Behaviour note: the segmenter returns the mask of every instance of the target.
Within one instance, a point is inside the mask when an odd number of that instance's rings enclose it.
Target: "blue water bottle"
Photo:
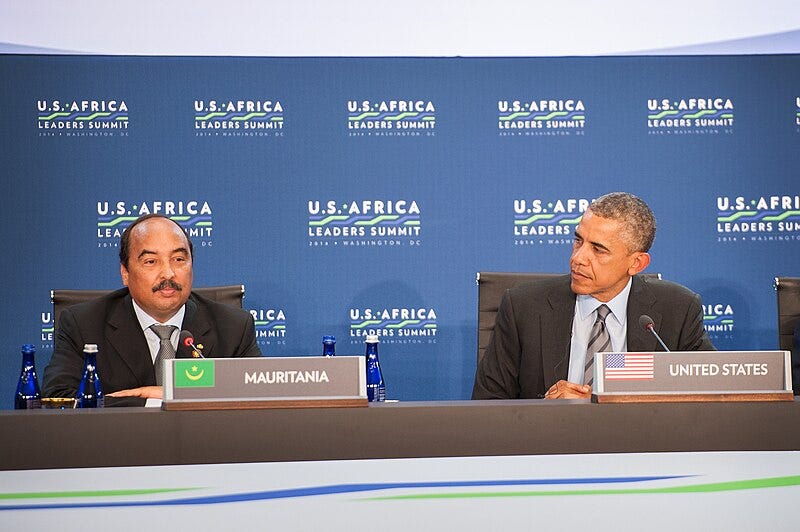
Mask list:
[[[385,401],[385,385],[378,356],[378,335],[368,335],[366,339],[366,370],[367,374],[366,378],[367,396],[369,402],[381,402]]]
[[[98,348],[96,344],[84,344],[84,371],[76,397],[76,408],[99,408],[104,406],[104,398],[100,379],[96,368]]]
[[[329,335],[325,335],[327,336],[323,336],[323,356],[330,357],[335,355],[335,342],[336,344],[335,336]]]
[[[36,373],[34,356],[35,352],[35,347],[30,344],[26,344],[21,347],[22,355],[22,367],[16,390],[15,401],[15,409],[34,409],[41,408],[41,394]]]

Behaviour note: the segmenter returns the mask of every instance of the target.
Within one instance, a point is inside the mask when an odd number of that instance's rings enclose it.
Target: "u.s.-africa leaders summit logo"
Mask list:
[[[499,131],[499,136],[558,136],[583,135],[587,116],[585,105],[582,99],[530,99],[526,100],[499,100],[497,104],[498,116],[497,127]]]
[[[733,339],[734,335],[734,311],[731,304],[723,303],[707,303],[702,305],[703,311],[703,321],[704,327],[709,336],[712,340]]]
[[[309,246],[409,246],[421,246],[421,210],[416,200],[396,198],[392,199],[370,199],[341,201],[332,199],[318,200],[307,201],[308,215],[308,232]]]
[[[127,137],[129,128],[129,113],[128,106],[124,99],[80,99],[69,98],[65,99],[37,99],[37,129],[40,137]]]
[[[721,133],[732,134],[734,127],[734,103],[730,98],[720,97],[695,97],[671,99],[667,98],[653,98],[647,100],[647,121],[648,135],[676,135],[699,134],[713,135]]]
[[[536,197],[535,199],[514,199],[513,204],[514,211],[513,226],[514,244],[518,246],[535,245],[572,244],[574,240],[574,231],[592,200],[587,198],[564,198],[545,200]]]
[[[286,345],[286,341],[287,323],[285,311],[280,308],[258,308],[249,310],[254,320],[257,343],[261,346],[282,345]]]
[[[403,307],[383,308],[370,307],[366,308],[350,308],[350,345],[361,344],[368,335],[378,335],[382,343],[408,344],[413,343],[436,343],[436,337],[438,330],[437,313],[434,308],[426,307]]]
[[[194,101],[194,124],[195,136],[200,137],[283,137],[284,119],[284,109],[281,101],[269,99],[247,100],[217,99],[200,99]]]
[[[795,106],[794,113],[796,129],[797,132],[800,133],[800,96],[797,96],[795,102]]]
[[[98,247],[118,247],[119,241],[124,230],[140,216],[153,213],[163,214],[179,224],[185,229],[195,246],[209,247],[213,245],[212,236],[213,226],[211,205],[206,201],[200,200],[146,200],[138,202],[118,201],[97,201],[97,229]]]
[[[41,340],[40,349],[52,349],[54,345],[54,316],[52,310],[41,312]]]
[[[719,242],[782,241],[800,241],[800,195],[774,195],[747,198],[743,196],[731,197],[717,197],[717,208],[716,229]]]
[[[347,121],[348,137],[365,137],[378,136],[385,137],[436,136],[436,107],[432,101],[421,99],[410,99],[406,100],[347,100]]]

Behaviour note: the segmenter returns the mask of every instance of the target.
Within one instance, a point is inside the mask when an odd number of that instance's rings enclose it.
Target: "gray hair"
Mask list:
[[[656,222],[653,212],[643,200],[632,194],[625,192],[614,192],[602,196],[594,201],[588,208],[597,216],[622,222],[622,237],[631,251],[648,252],[655,238],[656,228]]]

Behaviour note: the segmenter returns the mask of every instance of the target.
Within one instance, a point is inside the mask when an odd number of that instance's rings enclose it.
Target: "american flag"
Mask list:
[[[654,354],[623,353],[610,353],[605,355],[605,380],[645,380],[654,378]]]

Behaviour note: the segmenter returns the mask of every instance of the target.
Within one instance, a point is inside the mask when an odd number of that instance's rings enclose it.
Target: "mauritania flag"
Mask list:
[[[605,355],[605,380],[645,380],[654,378],[654,355],[641,353],[609,353]]]
[[[215,386],[215,368],[214,361],[209,359],[203,360],[193,359],[175,361],[174,370],[174,384],[176,388],[183,387],[211,387]]]

